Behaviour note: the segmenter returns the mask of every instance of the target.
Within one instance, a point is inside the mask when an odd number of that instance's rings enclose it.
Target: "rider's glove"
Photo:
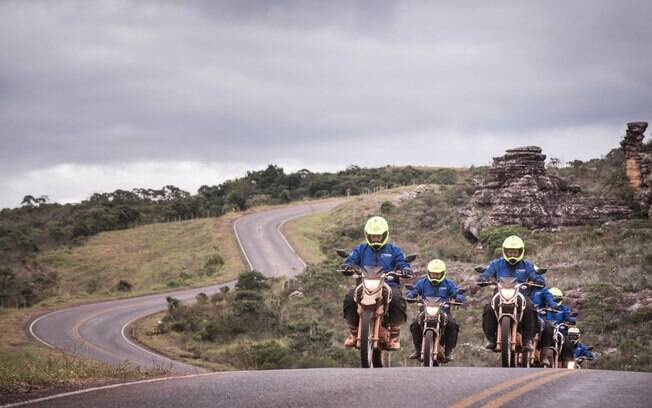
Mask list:
[[[412,278],[414,275],[414,273],[412,269],[408,268],[404,268],[403,270],[402,268],[402,276],[406,278]]]

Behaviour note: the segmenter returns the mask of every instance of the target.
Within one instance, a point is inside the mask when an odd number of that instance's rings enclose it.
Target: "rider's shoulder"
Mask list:
[[[496,258],[490,262],[488,268],[496,267],[500,267],[506,264],[506,261],[502,258]]]

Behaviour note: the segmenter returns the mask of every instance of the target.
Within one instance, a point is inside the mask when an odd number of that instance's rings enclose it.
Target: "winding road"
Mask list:
[[[211,293],[223,285],[81,306],[50,313],[33,321],[29,328],[35,338],[48,346],[82,354],[92,358],[114,364],[126,361],[146,367],[157,366],[169,367],[186,376],[155,379],[93,388],[5,406],[62,407],[90,406],[97,407],[268,407],[390,407],[415,405],[448,406],[458,408],[481,407],[559,406],[580,407],[648,407],[652,398],[652,374],[594,370],[515,369],[450,367],[432,369],[416,368],[372,369],[317,369],[207,373],[201,369],[157,355],[134,344],[124,332],[130,322],[166,308],[165,296],[191,301],[198,292]],[[294,252],[280,232],[283,222],[314,212],[327,211],[335,206],[334,202],[296,206],[248,215],[239,219],[233,226],[249,267],[271,276],[293,276],[303,271],[305,265]]]
[[[179,374],[197,374],[206,370],[161,356],[143,348],[133,342],[129,337],[127,327],[134,321],[165,309],[167,296],[172,296],[183,301],[193,301],[196,295],[201,292],[211,295],[224,285],[233,285],[233,282],[212,286],[78,306],[50,313],[33,320],[28,327],[29,332],[35,339],[48,346],[79,354],[111,364],[119,364],[125,361],[138,366],[168,368]],[[270,276],[293,276],[303,271],[305,266],[281,233],[281,228],[284,223],[292,219],[313,213],[327,211],[336,206],[338,202],[330,201],[303,205],[297,205],[243,216],[234,222],[234,231],[250,269],[254,269]]]

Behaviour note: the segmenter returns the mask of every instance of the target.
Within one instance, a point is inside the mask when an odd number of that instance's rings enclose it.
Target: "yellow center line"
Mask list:
[[[505,404],[510,402],[525,394],[550,382],[577,372],[576,370],[570,370],[566,371],[558,372],[554,374],[540,379],[528,384],[521,388],[516,389],[496,399],[485,404],[482,408],[497,408],[501,407]]]
[[[516,385],[541,377],[551,374],[551,371],[543,370],[525,376],[516,378],[510,381],[504,382],[492,387],[483,390],[451,405],[451,408],[467,408],[480,401]]]

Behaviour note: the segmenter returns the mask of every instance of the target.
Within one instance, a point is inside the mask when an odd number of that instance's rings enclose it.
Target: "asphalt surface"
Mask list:
[[[130,339],[126,328],[131,322],[165,309],[167,305],[165,298],[170,295],[183,301],[193,301],[196,295],[201,292],[210,295],[226,284],[207,287],[79,306],[50,313],[33,320],[28,327],[33,337],[46,345],[112,364],[128,363],[148,368],[155,367],[168,368],[178,374],[191,374],[205,372],[206,370],[158,355],[135,344]],[[244,216],[234,223],[234,229],[251,268],[270,276],[293,276],[303,272],[305,265],[297,256],[280,232],[281,225],[291,219],[317,212],[326,211],[334,207],[338,202],[322,202],[318,204],[293,206]]]
[[[576,407],[652,407],[652,374],[615,371],[444,367],[440,368],[342,369],[319,369],[206,373],[201,369],[159,356],[131,343],[123,329],[132,321],[166,308],[165,296],[171,296],[191,302],[199,291],[210,294],[223,285],[82,306],[51,313],[33,322],[32,329],[37,338],[52,346],[114,364],[126,361],[146,367],[156,366],[169,367],[178,373],[192,375],[163,379],[156,379],[89,389],[8,406],[28,405],[33,407],[188,407],[342,407],[451,406],[457,408],[480,407],[563,406]],[[312,206],[296,206],[243,217],[233,225],[250,267],[271,276],[293,276],[302,272],[305,266],[280,234],[280,229],[287,220],[314,212],[330,210],[336,203],[325,203]]]
[[[150,407],[165,408],[194,407],[374,407],[427,406],[435,407],[452,406],[457,408],[478,407],[564,406],[569,407],[649,407],[652,396],[650,385],[652,374],[583,370],[470,368],[450,368],[336,369],[321,369],[233,372],[217,373],[102,389],[30,404],[34,407]]]

